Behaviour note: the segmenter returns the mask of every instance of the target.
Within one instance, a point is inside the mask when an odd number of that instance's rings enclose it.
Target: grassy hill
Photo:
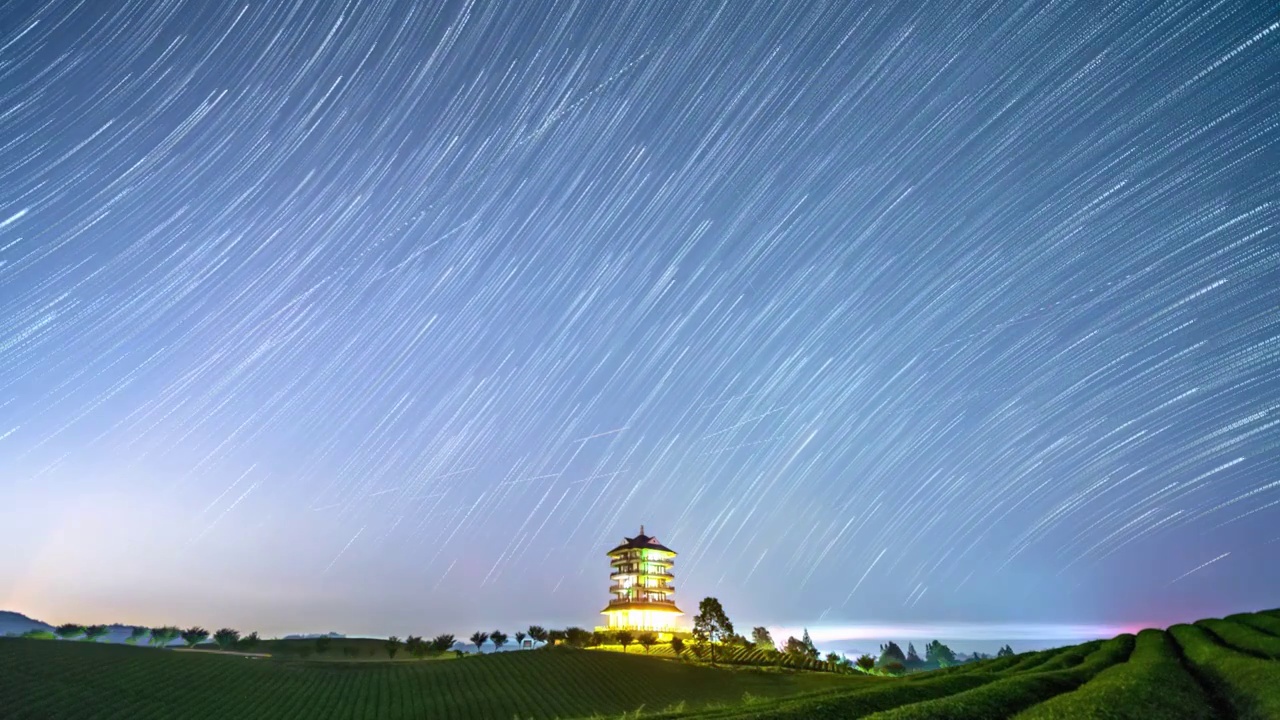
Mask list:
[[[741,702],[745,696],[768,698],[893,681],[818,673],[782,673],[759,670],[726,670],[628,654],[555,649],[500,653],[449,660],[377,662],[300,661],[71,642],[0,639],[0,717],[9,718],[238,718],[463,718],[486,719],[588,717],[596,713],[616,716],[642,707],[651,713],[683,703],[686,708]]]
[[[574,718],[619,716],[643,708],[645,718],[756,719],[872,718],[882,720],[1012,718],[1022,720],[1233,717],[1242,720],[1280,719],[1280,610],[1213,619],[1068,647],[979,662],[898,679],[744,667],[712,668],[651,654],[553,649],[429,661],[308,661],[281,656],[265,659],[83,643],[0,639],[0,716],[8,718],[367,718]]]

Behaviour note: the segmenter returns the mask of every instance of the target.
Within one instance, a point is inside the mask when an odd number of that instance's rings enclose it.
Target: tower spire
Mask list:
[[[645,533],[644,530],[644,526],[645,525],[641,524],[640,529],[640,534],[642,537]]]

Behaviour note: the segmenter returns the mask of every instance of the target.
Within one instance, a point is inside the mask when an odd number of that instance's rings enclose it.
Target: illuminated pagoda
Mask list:
[[[611,561],[611,593],[615,596],[601,613],[607,617],[607,630],[629,630],[668,633],[677,630],[676,619],[683,614],[675,604],[672,568],[675,552],[659,543],[658,539],[645,535],[643,524],[637,537],[623,539],[622,543],[607,553]]]

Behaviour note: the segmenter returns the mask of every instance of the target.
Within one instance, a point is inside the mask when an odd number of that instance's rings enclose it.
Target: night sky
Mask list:
[[[717,595],[740,626],[809,627],[823,640],[944,623],[946,637],[1074,637],[1280,605],[1280,11],[1271,3],[660,2],[11,1],[0,4],[0,607],[43,619],[398,635],[597,623],[609,593],[605,552],[641,526],[678,552],[676,598],[691,617],[703,595]]]

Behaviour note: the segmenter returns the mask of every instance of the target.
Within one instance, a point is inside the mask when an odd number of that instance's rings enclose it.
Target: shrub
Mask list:
[[[1280,659],[1280,637],[1272,636],[1255,628],[1242,624],[1225,620],[1201,620],[1195,624],[1207,629],[1229,646],[1249,654],[1257,655],[1271,659]]]
[[[1280,717],[1280,664],[1239,653],[1220,644],[1202,627],[1184,624],[1171,627],[1168,631],[1180,645],[1187,660],[1209,686],[1228,703],[1238,718],[1244,719]]]
[[[1017,720],[1068,720],[1076,718],[1102,718],[1144,720],[1148,718],[1182,718],[1186,720],[1210,720],[1215,716],[1214,709],[1192,676],[1182,667],[1173,638],[1161,630],[1143,630],[1137,637],[1135,649],[1128,662],[1108,668],[1074,692],[1065,693],[1033,707],[1017,716]]]

